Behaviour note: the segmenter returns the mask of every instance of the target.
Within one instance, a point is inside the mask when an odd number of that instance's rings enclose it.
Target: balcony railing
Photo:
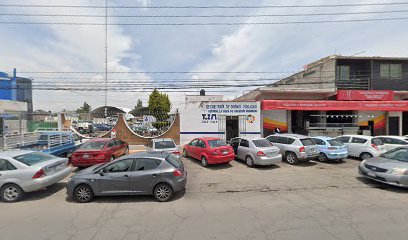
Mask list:
[[[368,77],[360,77],[362,76],[356,77],[350,76],[350,79],[336,79],[336,85],[337,89],[342,90],[369,90],[370,88],[370,78]]]

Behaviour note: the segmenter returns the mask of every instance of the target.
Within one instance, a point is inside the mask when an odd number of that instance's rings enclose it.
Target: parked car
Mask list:
[[[256,165],[270,165],[278,163],[282,161],[282,156],[278,147],[272,145],[267,139],[261,138],[257,138],[251,139],[243,137],[240,137],[231,139],[230,144],[234,150],[235,155],[237,160],[245,161],[249,167],[253,167]]]
[[[319,161],[324,162],[328,160],[335,160],[339,161],[343,159],[348,157],[348,151],[346,145],[339,141],[335,139],[328,137],[323,136],[320,136],[316,137],[312,137],[312,140],[317,144],[319,152],[319,158],[318,156]]]
[[[68,166],[68,159],[57,157],[56,156],[41,152],[24,150],[19,150],[15,151],[6,151],[0,153],[0,197],[2,201],[9,202],[15,202],[20,200],[25,193],[40,190],[54,184],[67,177],[71,172],[71,167]]]
[[[117,139],[103,138],[95,138],[86,142],[82,145],[72,154],[71,161],[71,165],[78,167],[88,167],[96,164],[105,163],[113,160],[121,156],[125,155],[129,153],[129,148],[128,144],[122,141]]]
[[[394,149],[398,147],[408,146],[408,137],[394,136],[377,136],[383,143],[387,151],[393,150]]]
[[[181,161],[173,155],[166,152],[141,152],[124,156],[112,162],[94,166],[80,171],[71,177],[67,184],[67,195],[82,203],[91,201],[96,196],[121,195],[153,195],[157,200],[162,202],[170,200],[175,192],[178,192],[184,189],[187,181],[187,173]]]
[[[150,143],[147,146],[147,150],[150,151],[157,151],[161,152],[163,151],[168,152],[173,154],[177,157],[180,157],[180,150],[179,146],[177,146],[173,139],[169,138],[155,138],[157,139],[152,139]]]
[[[77,129],[79,133],[83,134],[87,134],[95,132],[94,131],[94,127],[93,123],[89,122],[78,122],[76,126]]]
[[[101,123],[103,124],[96,124],[92,125],[94,126],[94,131],[110,131],[112,127],[112,126],[105,124]]]
[[[265,138],[268,140],[274,145],[280,149],[280,152],[284,158],[288,163],[293,165],[298,163],[300,161],[306,161],[313,160],[319,157],[319,154],[317,146],[310,137],[302,135],[294,134],[277,134],[275,135],[271,135]]]
[[[235,159],[235,154],[233,148],[227,144],[224,140],[217,138],[207,137],[202,138],[197,138],[193,140],[187,144],[183,147],[183,157],[191,157],[196,159],[201,160],[202,166],[206,167],[210,164],[229,163]]]
[[[334,138],[343,143],[347,146],[348,154],[353,157],[358,157],[364,160],[365,159],[373,157],[377,157],[386,152],[386,149],[381,139],[370,136],[360,135],[345,135]]]
[[[359,167],[359,173],[364,177],[380,182],[392,185],[403,187],[408,187],[408,147],[399,147],[385,153],[378,157],[375,157],[362,161]]]

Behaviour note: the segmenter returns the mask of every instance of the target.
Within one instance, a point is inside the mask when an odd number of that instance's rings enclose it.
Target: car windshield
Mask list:
[[[155,142],[155,149],[159,149],[174,148],[176,147],[175,143],[172,141],[166,140],[168,141],[159,141]]]
[[[183,165],[183,163],[176,157],[172,154],[170,154],[166,157],[166,161],[170,164],[176,168],[180,169]]]
[[[252,141],[256,147],[262,148],[265,147],[269,147],[273,146],[270,142],[264,139],[260,139],[258,140],[254,140]]]
[[[301,143],[305,146],[316,145],[314,141],[313,140],[309,138],[304,138],[306,139],[300,139]]]
[[[209,140],[208,143],[211,148],[221,147],[223,146],[227,146],[227,144],[224,140],[220,139],[216,140]]]
[[[89,141],[87,142],[82,145],[81,145],[79,149],[84,150],[97,150],[101,149],[105,146],[106,142],[98,141]]]
[[[382,157],[390,159],[404,162],[408,162],[408,148],[396,148],[396,149],[389,151],[383,154]]]
[[[30,166],[43,162],[56,158],[55,156],[48,154],[40,152],[32,152],[30,153],[29,153],[21,155],[14,157],[13,158],[18,161],[28,166]]]
[[[337,140],[327,140],[328,143],[332,146],[340,146],[345,145],[343,143]]]

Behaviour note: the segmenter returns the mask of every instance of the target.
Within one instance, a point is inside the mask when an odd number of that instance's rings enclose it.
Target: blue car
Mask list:
[[[320,153],[318,158],[320,162],[324,162],[330,160],[335,160],[340,161],[340,160],[348,157],[348,153],[347,146],[346,146],[341,142],[335,139],[328,137],[323,137],[325,136],[321,137],[312,137],[312,140],[318,145],[318,149]]]
[[[112,127],[112,126],[105,124],[94,124],[94,129],[95,127],[97,131],[110,131]]]

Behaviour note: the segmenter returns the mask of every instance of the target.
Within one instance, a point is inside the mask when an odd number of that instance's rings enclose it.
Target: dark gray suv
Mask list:
[[[181,191],[185,188],[187,177],[187,173],[181,161],[172,154],[164,152],[141,152],[122,157],[112,162],[87,168],[79,172],[72,176],[67,184],[67,194],[82,203],[91,201],[96,196],[121,195],[153,195],[157,200],[162,202],[170,200],[175,192]]]

